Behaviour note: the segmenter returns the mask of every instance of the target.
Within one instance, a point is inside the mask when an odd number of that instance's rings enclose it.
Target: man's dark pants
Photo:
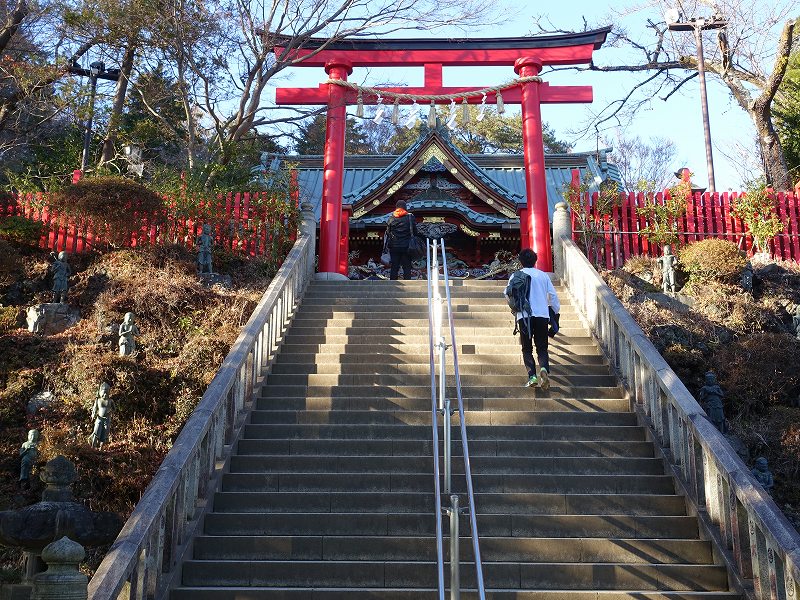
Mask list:
[[[406,249],[394,248],[390,248],[390,279],[394,280],[398,279],[398,273],[401,266],[403,270],[403,279],[411,279],[411,257]]]
[[[548,334],[549,318],[539,317],[533,317],[529,319],[531,326],[532,332],[528,331],[527,323],[528,319],[522,319],[518,321],[518,325],[522,350],[523,361],[527,369],[529,377],[537,374],[536,367],[536,362],[533,357],[533,347],[535,346],[540,367],[543,367],[549,373]]]

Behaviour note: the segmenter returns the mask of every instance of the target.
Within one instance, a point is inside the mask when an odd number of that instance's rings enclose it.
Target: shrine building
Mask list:
[[[387,221],[398,200],[405,200],[418,223],[453,223],[458,231],[448,237],[448,249],[456,257],[473,268],[489,263],[499,250],[517,251],[529,243],[524,239],[525,229],[520,227],[520,213],[527,205],[524,158],[523,154],[489,154],[467,155],[452,143],[447,127],[423,128],[420,138],[401,155],[346,155],[344,162],[342,197],[343,218],[342,233],[347,239],[347,251],[358,251],[357,265],[379,257]],[[616,166],[607,162],[608,148],[596,152],[545,154],[545,172],[548,212],[551,221],[555,204],[561,201],[577,170],[582,181],[591,180],[594,192],[601,181],[621,182]],[[322,215],[323,181],[323,156],[284,156],[280,158],[297,169],[300,200],[312,204],[318,224]]]

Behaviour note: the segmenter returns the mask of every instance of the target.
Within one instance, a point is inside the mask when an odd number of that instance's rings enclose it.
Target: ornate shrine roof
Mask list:
[[[516,203],[526,203],[525,174],[522,154],[495,154],[465,155],[448,140],[442,141],[442,136],[437,136],[437,150],[446,147],[464,168],[470,179],[484,189],[487,198],[501,201],[505,211],[515,210]],[[343,202],[357,209],[382,189],[386,189],[398,181],[397,176],[427,149],[432,137],[429,131],[401,155],[349,155],[345,157],[343,180]],[[588,174],[598,183],[607,179],[621,182],[616,166],[607,162],[607,155],[612,149],[607,148],[592,152],[545,154],[545,171],[549,209],[551,217],[556,203],[563,201],[562,189],[571,182],[573,169],[579,169],[582,179]],[[460,212],[470,221],[477,224],[490,225],[519,221],[515,215],[488,215],[471,210],[449,194],[445,184],[439,183],[434,190],[422,188],[408,206],[411,210],[436,206]],[[318,222],[320,218],[323,174],[323,157],[319,155],[294,156],[286,155],[279,158],[297,167],[301,201],[311,202]],[[422,166],[431,177],[439,171],[444,176],[445,166],[437,156],[429,156]],[[372,215],[366,210],[358,219],[365,224],[385,222],[385,215]],[[252,170],[257,177],[268,168],[259,165]],[[589,191],[597,191],[596,184]]]

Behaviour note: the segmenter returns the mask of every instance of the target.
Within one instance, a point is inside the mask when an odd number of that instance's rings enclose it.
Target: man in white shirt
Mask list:
[[[516,313],[517,325],[519,329],[523,360],[528,372],[528,380],[525,387],[539,386],[546,390],[549,386],[548,330],[550,323],[550,307],[557,315],[560,311],[560,303],[551,280],[547,273],[535,268],[538,256],[532,249],[526,248],[520,252],[519,257],[522,267],[521,272],[530,277],[530,289],[529,293],[530,315],[521,311]],[[536,365],[533,355],[533,346],[535,346],[540,367],[537,376]],[[504,292],[507,298],[511,296],[511,284],[509,283]]]

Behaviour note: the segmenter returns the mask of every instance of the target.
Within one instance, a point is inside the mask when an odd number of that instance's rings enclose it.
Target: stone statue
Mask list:
[[[705,384],[700,390],[698,396],[700,401],[704,403],[706,412],[713,425],[722,433],[726,433],[727,429],[724,413],[724,393],[718,383],[715,375],[712,371],[705,374]]]
[[[67,261],[67,253],[63,250],[56,256],[52,251],[50,255],[54,263],[50,266],[53,276],[53,303],[66,303],[68,292],[68,277],[72,274],[71,269]]]
[[[677,257],[671,253],[671,245],[665,245],[663,248],[663,254],[657,261],[662,270],[662,288],[664,293],[675,292],[675,267],[677,263]]]
[[[19,480],[20,484],[26,487],[28,486],[32,469],[39,455],[38,446],[40,439],[40,434],[38,430],[33,429],[28,432],[27,439],[20,448],[19,453],[21,458],[20,465],[20,475]]]
[[[752,474],[756,479],[768,493],[771,493],[774,486],[774,480],[773,475],[768,467],[768,460],[764,457],[758,457],[754,463],[754,467],[751,471]]]
[[[793,328],[797,339],[800,340],[800,305],[797,305],[794,312],[792,319]]]
[[[130,312],[125,313],[123,322],[119,327],[119,338],[118,343],[120,356],[127,356],[133,354],[136,349],[135,336],[141,333],[135,323],[134,314]]]
[[[197,239],[197,249],[198,273],[202,273],[206,272],[213,275],[212,259],[213,238],[211,234],[211,226],[205,223],[202,228],[202,234]]]
[[[753,291],[754,273],[753,267],[750,261],[747,261],[746,265],[743,270],[741,276],[740,282],[742,287],[744,291],[751,292]]]
[[[110,418],[113,407],[113,403],[109,396],[110,385],[104,382],[100,384],[92,410],[91,417],[94,422],[94,426],[93,433],[89,436],[89,441],[92,447],[102,449],[103,444],[108,442],[110,430]]]

